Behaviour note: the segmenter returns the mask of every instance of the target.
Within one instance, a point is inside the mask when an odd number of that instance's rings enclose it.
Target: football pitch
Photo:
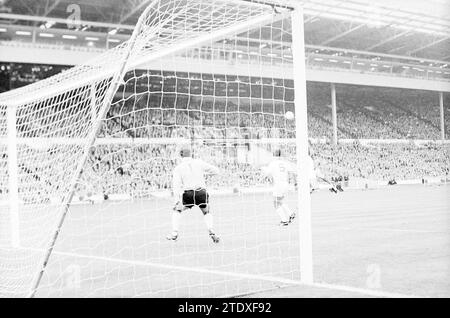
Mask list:
[[[450,186],[432,186],[414,185],[365,190],[350,190],[336,195],[325,190],[312,194],[314,285],[298,284],[300,277],[299,269],[298,218],[286,228],[278,227],[278,217],[273,209],[270,194],[252,194],[217,196],[211,198],[216,230],[221,239],[220,244],[213,244],[208,237],[200,211],[195,209],[184,214],[178,242],[169,242],[164,237],[170,232],[172,200],[157,198],[127,202],[73,206],[63,228],[36,297],[210,297],[233,296],[268,297],[352,297],[403,296],[450,297]],[[295,193],[286,198],[292,207],[296,206]]]

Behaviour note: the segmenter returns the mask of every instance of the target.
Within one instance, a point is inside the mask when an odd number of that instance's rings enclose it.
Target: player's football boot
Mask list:
[[[290,215],[289,219],[289,223],[292,223],[296,217],[296,213],[292,213],[294,214]]]
[[[178,232],[173,232],[167,236],[166,239],[172,241],[177,241],[178,239]]]
[[[220,242],[220,239],[214,232],[210,232],[209,235],[213,242],[217,244],[218,243]]]
[[[287,222],[281,221],[279,224],[280,227],[287,227],[290,223],[291,222]]]
[[[338,193],[338,191],[334,186],[328,190],[330,190],[330,191],[336,194]]]

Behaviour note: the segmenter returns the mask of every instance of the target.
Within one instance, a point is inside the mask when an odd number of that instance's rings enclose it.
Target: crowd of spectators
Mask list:
[[[282,138],[293,139],[295,135],[295,121],[286,119],[284,115],[287,110],[293,110],[293,103],[281,103],[277,100],[247,97],[236,98],[208,95],[204,96],[177,94],[162,91],[152,94],[144,90],[135,94],[123,95],[115,100],[104,123],[100,138],[105,140],[123,138],[123,144],[103,142],[93,150],[90,166],[84,173],[85,183],[91,188],[91,192],[108,194],[127,193],[137,196],[153,191],[170,189],[173,169],[178,159],[176,141],[182,140],[199,143],[195,148],[196,155],[220,167],[223,172],[220,176],[208,177],[209,186],[215,188],[233,188],[268,185],[268,181],[255,166],[228,153],[223,142],[238,139],[242,147],[242,139],[259,140],[266,138]],[[337,86],[338,108],[338,138],[355,139],[355,143],[333,146],[330,142],[314,144],[314,158],[318,167],[327,178],[347,180],[358,178],[387,181],[439,176],[448,177],[450,162],[448,148],[431,144],[422,147],[412,144],[384,144],[362,145],[357,139],[439,139],[439,117],[438,98],[432,94],[415,91],[344,86]],[[308,83],[308,112],[310,137],[330,140],[332,135],[331,99],[329,85],[321,83]],[[166,143],[152,144],[151,140],[163,139],[167,139]],[[133,144],[138,138],[141,143]],[[296,157],[290,153],[291,160]],[[131,87],[138,87],[135,82]]]
[[[206,138],[238,138],[248,134],[252,138],[289,138],[295,136],[294,121],[285,120],[284,113],[295,108],[292,103],[281,103],[277,100],[266,100],[243,97],[237,100],[228,100],[214,96],[192,97],[180,108],[176,100],[185,96],[161,93],[159,96],[144,94],[126,99],[118,100],[110,111],[102,136],[128,137],[137,138],[147,137],[151,138],[181,136],[192,133],[192,129],[197,130],[196,135]],[[345,139],[410,139],[433,140],[440,139],[440,115],[438,95],[432,92],[368,87],[346,86],[337,86],[337,118],[338,138]],[[308,83],[308,121],[310,137],[331,139],[333,133],[330,89],[328,84],[320,83]],[[446,107],[444,112],[447,120],[450,113]],[[450,125],[446,125],[448,135]],[[190,127],[188,133],[184,127]]]
[[[414,144],[373,144],[363,145],[356,141],[351,144],[340,144],[336,146],[328,144],[317,144],[313,146],[314,152],[314,160],[319,169],[328,177],[343,176],[349,179],[356,178],[389,181],[393,179],[400,180],[420,179],[431,177],[441,177],[448,178],[450,171],[450,146],[446,145],[427,144],[419,146]]]
[[[258,127],[263,137],[274,131],[279,135],[292,135],[293,123],[284,121],[283,114],[289,110],[293,111],[293,82],[288,80],[215,75],[150,71],[150,72],[132,72],[127,75],[126,85],[119,90],[116,102],[109,115],[110,118],[107,135],[135,137],[146,136],[162,137],[163,132],[172,134],[173,129],[159,129],[158,125],[173,126],[206,127],[204,134],[212,131],[208,128],[233,127]],[[438,93],[428,91],[349,85],[336,85],[338,137],[348,139],[414,139],[435,140],[440,138],[440,114]],[[331,139],[332,135],[331,89],[329,83],[307,82],[309,126],[310,137]],[[40,80],[60,72],[68,67],[27,64],[0,63],[0,91],[14,89]],[[446,135],[450,137],[450,94],[444,94],[444,111]],[[224,134],[219,128],[214,134]],[[141,127],[151,131],[137,131]],[[176,134],[180,134],[180,128],[177,128]]]
[[[312,145],[313,158],[316,166],[327,179],[343,180],[366,179],[388,182],[392,180],[406,180],[433,177],[449,178],[450,169],[450,157],[449,146],[432,144],[428,144],[419,146],[414,144],[373,144],[363,145],[355,140],[355,143],[334,145],[318,143]],[[125,193],[135,196],[141,196],[153,191],[164,190],[170,190],[173,169],[179,159],[176,145],[111,145],[103,144],[93,149],[88,167],[84,173],[84,184],[88,184],[92,193],[114,194]],[[241,160],[219,144],[211,145],[200,144],[193,147],[195,151],[195,155],[217,166],[222,170],[220,175],[208,177],[207,181],[210,188],[236,188],[266,186],[270,183],[255,165]],[[295,153],[284,153],[290,159],[295,159]]]
[[[281,102],[277,99],[264,99],[257,97],[226,98],[222,96],[192,96],[188,97],[184,94],[165,93],[161,92],[155,94],[145,93],[117,100],[109,114],[103,134],[107,136],[140,138],[145,137],[157,138],[162,137],[182,136],[192,133],[192,129],[197,130],[196,135],[206,138],[238,138],[247,134],[251,138],[287,138],[294,137],[294,121],[285,120],[284,113],[294,110],[294,104],[290,102]],[[345,139],[408,139],[435,140],[440,139],[440,114],[438,94],[433,92],[344,85],[337,85],[337,118],[338,138]],[[308,113],[309,137],[314,138],[323,138],[331,140],[333,133],[330,85],[325,83],[308,83]],[[450,111],[447,105],[444,110],[445,122],[449,122]],[[450,135],[450,125],[445,125],[447,135]],[[449,97],[445,95],[445,104],[450,102]],[[190,132],[186,132],[184,127],[189,127]]]
[[[342,138],[355,139],[412,139],[435,140],[440,138],[440,114],[438,93],[425,91],[345,85],[337,85],[336,90],[338,135]],[[331,97],[331,90],[329,84],[321,83],[309,83],[308,88],[308,99],[309,113],[322,120],[325,129],[316,125],[319,129],[310,131],[311,137],[329,136],[332,130]],[[448,103],[448,96],[446,96],[444,113],[447,123],[450,110]],[[450,134],[450,126],[446,125],[446,134]]]
[[[177,159],[175,143],[133,143],[137,139],[143,140],[150,139],[188,140],[201,143],[195,154],[222,168],[223,174],[208,179],[209,186],[218,188],[260,186],[268,183],[255,166],[228,153],[221,142],[239,139],[258,140],[269,138],[282,138],[293,139],[295,135],[295,121],[286,119],[285,112],[294,110],[291,82],[285,88],[280,81],[267,82],[250,79],[244,84],[245,90],[240,89],[241,84],[227,85],[224,79],[182,80],[188,83],[186,87],[180,88],[178,79],[168,84],[161,74],[142,79],[147,84],[143,86],[131,78],[121,93],[117,95],[104,123],[99,138],[104,140],[123,138],[125,142],[101,142],[92,150],[89,165],[84,171],[84,188],[93,193],[131,193],[138,195],[149,191],[169,189],[171,184],[171,173]],[[418,139],[435,140],[440,138],[440,113],[437,93],[420,91],[344,85],[337,85],[337,103],[338,137],[342,139],[355,139],[355,143],[333,146],[328,142],[314,144],[314,158],[318,167],[327,177],[347,179],[359,178],[389,181],[393,179],[414,179],[433,176],[448,176],[450,164],[448,147],[431,143],[425,146],[410,144],[388,144],[378,143],[366,145],[359,143],[357,139]],[[330,140],[332,136],[331,90],[329,84],[310,82],[307,87],[308,99],[308,119],[309,137]],[[26,130],[42,134],[45,125],[36,119],[27,121]],[[448,124],[450,113],[446,105],[445,117]],[[445,94],[445,104],[450,104],[449,95]],[[35,113],[30,107],[30,117]],[[447,127],[447,135],[450,131],[450,123]],[[157,84],[148,86],[152,81]]]
[[[171,188],[172,180],[172,171],[180,159],[178,155],[179,145],[170,144],[148,145],[138,145],[121,144],[117,145],[99,145],[92,149],[90,158],[86,168],[83,172],[82,190],[92,193],[102,193],[108,195],[125,193],[134,196],[143,196],[152,191],[167,190]],[[224,188],[259,186],[264,185],[267,181],[258,168],[251,164],[241,162],[235,157],[230,157],[225,148],[212,145],[198,145],[194,147],[195,155],[221,168],[221,174],[207,177],[208,186],[215,189]]]

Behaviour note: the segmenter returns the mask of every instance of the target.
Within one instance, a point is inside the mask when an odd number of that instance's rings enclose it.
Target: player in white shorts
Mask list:
[[[295,218],[296,215],[284,201],[289,189],[289,173],[296,173],[296,166],[288,161],[281,158],[281,151],[277,149],[274,153],[274,158],[268,166],[262,168],[263,173],[267,176],[272,178],[273,184],[273,189],[274,205],[275,209],[281,220],[280,225],[285,226],[289,225]]]

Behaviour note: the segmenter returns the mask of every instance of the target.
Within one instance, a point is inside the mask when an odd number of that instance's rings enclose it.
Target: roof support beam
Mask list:
[[[49,2],[48,0],[47,5],[45,11],[43,15],[45,17],[49,15],[59,4],[62,1],[60,0],[54,0],[53,4],[50,6],[48,6]]]
[[[37,12],[26,3],[22,0],[19,0],[19,1],[23,6],[24,7],[33,15],[37,15]]]
[[[308,14],[310,15],[306,20],[305,18],[304,23],[305,25],[309,23],[322,16],[322,15],[337,9],[341,7],[345,4],[345,1],[341,1],[341,2],[333,4],[333,6],[331,6],[326,10],[322,12],[312,14]]]
[[[47,2],[44,13],[43,12],[42,17],[46,17],[58,6],[61,1],[62,0],[56,0],[49,6],[51,0],[47,0]],[[37,22],[33,24],[36,26],[38,24]]]
[[[369,51],[374,49],[385,44],[397,39],[411,32],[408,30],[406,30],[381,41],[375,44],[365,48],[364,50]]]
[[[320,43],[319,45],[326,45],[335,41],[346,36],[351,33],[355,31],[360,29],[366,25],[364,24],[360,24],[356,26],[351,28],[348,30],[333,37]]]
[[[423,46],[410,51],[406,52],[406,55],[410,55],[423,50],[432,46],[436,45],[449,39],[450,39],[450,37],[446,36],[448,37],[441,38],[425,45]]]
[[[129,12],[122,17],[119,23],[120,24],[124,23],[125,22],[131,17],[139,11],[143,9],[151,0],[142,0],[140,4],[136,6]]]

